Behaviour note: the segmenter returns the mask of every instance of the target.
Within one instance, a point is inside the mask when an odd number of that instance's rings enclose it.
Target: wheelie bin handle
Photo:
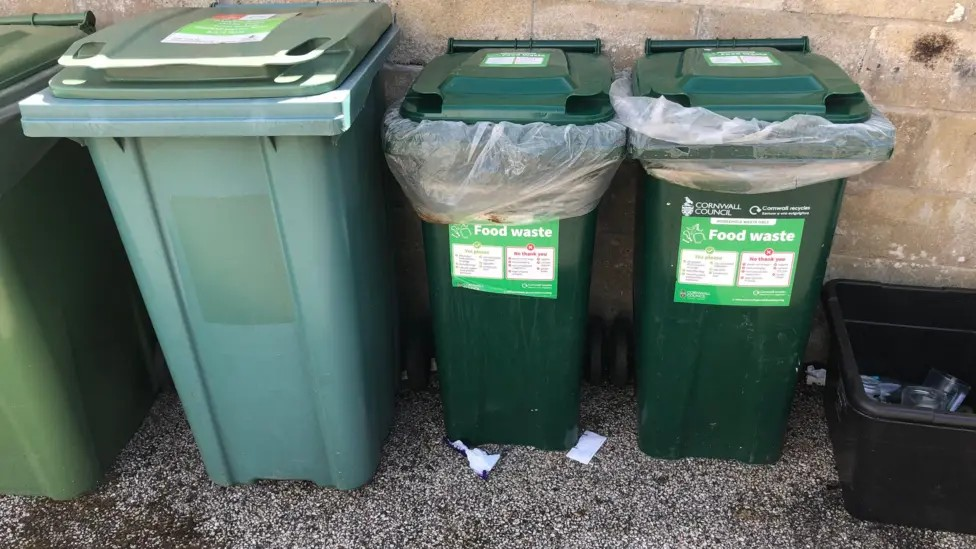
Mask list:
[[[29,15],[19,15],[0,17],[0,25],[56,26],[77,27],[81,30],[88,33],[94,32],[96,22],[95,15],[90,11],[71,14],[45,14],[33,13]]]
[[[692,48],[725,48],[748,47],[766,47],[773,48],[783,51],[797,51],[807,53],[811,51],[808,36],[796,38],[739,39],[673,40],[663,40],[647,39],[645,43],[645,56],[657,53],[668,53],[679,52]]]
[[[141,68],[180,65],[242,67],[289,66],[305,63],[320,57],[342,40],[339,39],[318,39],[324,41],[313,50],[302,54],[292,54],[285,50],[269,55],[230,57],[204,57],[141,59],[114,59],[101,54],[90,56],[83,56],[82,52],[89,43],[80,41],[72,45],[58,61],[63,67],[85,67],[99,70],[125,68]]]
[[[475,52],[482,49],[491,48],[514,49],[532,49],[543,48],[558,49],[567,52],[600,54],[602,50],[602,44],[600,39],[584,40],[487,40],[459,40],[451,37],[448,41],[447,53]]]

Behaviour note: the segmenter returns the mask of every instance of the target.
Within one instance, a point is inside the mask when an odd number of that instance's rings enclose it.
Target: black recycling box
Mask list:
[[[921,384],[930,368],[936,368],[976,386],[976,291],[938,288],[925,288],[835,279],[824,286],[824,299],[832,334],[830,368],[825,395],[825,412],[846,508],[856,518],[902,525],[976,534],[976,414],[928,411],[875,401],[866,395],[859,375],[891,376],[908,384]],[[972,406],[976,399],[971,396],[962,404]]]

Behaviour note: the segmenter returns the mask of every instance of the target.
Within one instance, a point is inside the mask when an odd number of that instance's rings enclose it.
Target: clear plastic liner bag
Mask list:
[[[595,209],[626,154],[626,127],[615,121],[586,125],[554,125],[543,123],[518,124],[505,122],[494,122],[414,121],[401,117],[397,104],[385,114],[383,132],[384,151],[390,168],[419,216],[426,221],[443,224],[482,221],[501,223],[525,223],[537,220],[563,219],[583,215]]]
[[[685,107],[667,99],[633,96],[629,74],[615,80],[611,88],[611,99],[619,121],[630,130],[630,152],[652,176],[683,186],[705,190],[748,194],[781,191],[857,175],[888,159],[894,146],[895,130],[891,122],[875,109],[870,119],[862,123],[837,124],[815,115],[795,115],[782,122],[771,122],[730,118],[701,107]]]

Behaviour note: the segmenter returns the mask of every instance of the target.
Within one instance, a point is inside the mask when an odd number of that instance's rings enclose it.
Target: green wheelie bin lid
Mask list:
[[[392,11],[384,3],[351,3],[248,5],[224,5],[203,9],[184,8],[164,9],[124,21],[74,43],[58,62],[66,68],[50,83],[55,97],[81,99],[185,99],[291,97],[317,95],[336,89],[358,65],[392,23]]]
[[[90,11],[81,14],[61,15],[44,15],[38,14],[19,16],[0,17],[0,90],[7,88],[56,64],[58,58],[72,43],[84,37],[94,27],[94,16]]]
[[[511,122],[520,123],[543,122],[556,125],[575,124],[582,125],[608,121],[615,115],[608,95],[613,73],[609,58],[601,54],[600,40],[451,40],[446,54],[432,60],[424,69],[406,94],[400,111],[403,117],[413,120],[450,120],[468,122]]]
[[[634,95],[666,98],[687,107],[703,107],[731,118],[756,119],[773,122],[784,120],[796,114],[816,115],[836,123],[859,123],[871,118],[871,106],[859,87],[842,68],[826,57],[811,53],[808,38],[780,39],[680,40],[646,40],[645,55],[637,61],[634,71]]]

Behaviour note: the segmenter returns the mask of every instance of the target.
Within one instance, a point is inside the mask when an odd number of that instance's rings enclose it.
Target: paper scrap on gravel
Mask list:
[[[576,446],[568,452],[567,457],[584,464],[589,464],[592,459],[608,438],[587,430],[583,432]]]
[[[814,385],[825,386],[827,374],[826,369],[821,369],[811,365],[807,365],[806,370],[806,385]]]
[[[497,464],[501,454],[490,454],[478,448],[469,449],[463,442],[446,440],[452,447],[467,458],[470,468],[483,479],[487,480],[489,471]]]

